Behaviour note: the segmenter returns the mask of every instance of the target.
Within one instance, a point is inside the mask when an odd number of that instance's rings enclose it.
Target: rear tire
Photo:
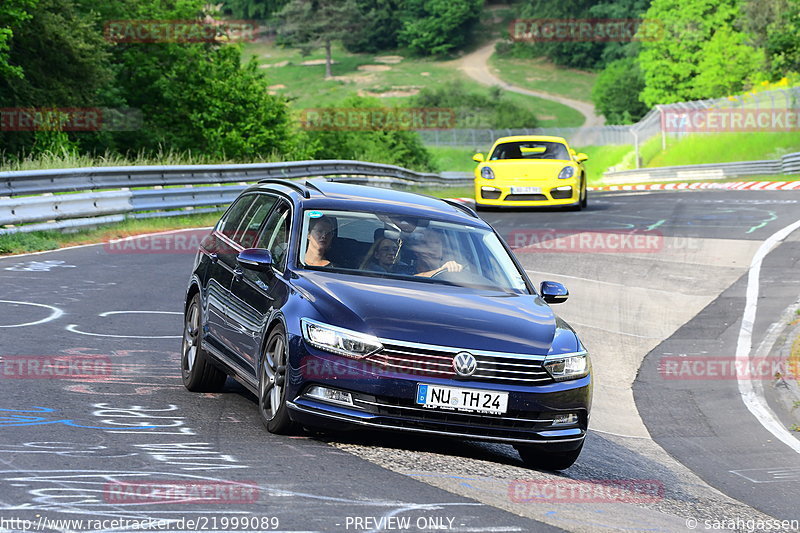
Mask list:
[[[191,300],[185,315],[181,357],[182,381],[187,390],[194,392],[217,392],[221,390],[227,378],[226,374],[213,365],[207,352],[201,348],[201,317],[200,296],[198,292]]]
[[[516,448],[525,466],[532,469],[539,469],[557,471],[566,469],[572,466],[578,458],[582,450],[583,442],[577,449],[564,452],[550,452],[546,451],[546,447],[531,445],[515,445]]]
[[[294,425],[290,419],[286,402],[286,392],[288,349],[285,331],[283,325],[278,325],[270,333],[259,366],[259,406],[259,414],[264,425],[270,433],[281,434],[288,434],[292,432]]]

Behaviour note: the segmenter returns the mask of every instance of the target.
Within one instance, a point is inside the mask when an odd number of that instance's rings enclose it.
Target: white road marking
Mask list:
[[[775,233],[762,243],[752,260],[748,274],[745,309],[739,333],[736,351],[736,365],[738,369],[748,368],[752,349],[752,334],[756,316],[759,293],[759,283],[760,271],[763,260],[773,248],[800,227],[800,219]],[[800,442],[783,425],[767,404],[763,397],[757,394],[751,380],[739,373],[737,377],[739,392],[746,407],[761,425],[782,442],[796,452],[800,454]]]
[[[636,439],[651,440],[651,438],[647,436],[643,436],[627,435],[606,431],[601,430],[594,428],[590,426],[588,431],[599,433],[601,433],[618,437]]]
[[[4,325],[0,325],[0,328],[21,327],[36,325],[48,322],[55,320],[63,315],[64,311],[54,306],[44,304],[29,302],[4,300],[0,300],[0,303],[7,303],[12,304],[27,305],[46,308],[52,311],[48,317],[37,321],[18,324]]]
[[[77,324],[69,324],[65,329],[70,332],[89,336],[121,338],[150,339],[171,339],[182,338],[182,335],[154,336],[119,335],[117,334],[106,334],[87,332],[79,330]],[[111,315],[126,314],[165,314],[184,315],[181,312],[167,311],[126,310],[128,311],[107,311],[99,314],[100,317],[106,317]]]
[[[102,337],[120,338],[143,339],[179,339],[183,337],[181,335],[173,336],[142,336],[128,335],[106,334],[95,333],[82,331],[77,329],[77,324],[69,324],[65,329],[70,332],[89,336]]]
[[[139,310],[135,311],[109,311],[101,313],[97,316],[105,317],[110,315],[121,314],[170,314],[183,315],[183,312],[169,311],[146,311]]]

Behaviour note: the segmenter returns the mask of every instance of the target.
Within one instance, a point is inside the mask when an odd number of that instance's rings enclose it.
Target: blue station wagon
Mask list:
[[[503,239],[470,208],[454,202],[393,190],[318,180],[298,182],[268,178],[245,190],[232,204],[200,245],[186,293],[182,372],[185,388],[198,392],[219,391],[230,375],[257,396],[259,414],[270,433],[288,433],[299,427],[334,430],[364,428],[423,433],[513,444],[530,467],[558,470],[570,467],[580,454],[588,426],[592,391],[590,356],[571,327],[553,313],[549,305],[567,300],[568,293],[562,284],[544,281],[537,291]]]

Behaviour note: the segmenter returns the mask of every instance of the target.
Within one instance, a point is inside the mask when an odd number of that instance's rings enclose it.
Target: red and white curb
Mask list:
[[[708,182],[686,183],[652,184],[628,185],[620,185],[593,187],[587,187],[591,191],[629,191],[652,190],[689,190],[704,189],[727,190],[800,190],[800,181],[750,181],[746,182]]]

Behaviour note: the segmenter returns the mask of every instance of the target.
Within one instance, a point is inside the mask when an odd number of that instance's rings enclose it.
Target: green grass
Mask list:
[[[589,146],[575,149],[578,153],[582,152],[589,156],[589,160],[585,162],[586,172],[589,186],[599,185],[602,180],[603,174],[611,167],[617,167],[622,165],[627,157],[632,152],[633,147],[629,145],[610,145],[606,146]]]
[[[49,152],[27,157],[21,160],[3,158],[0,153],[0,171],[34,170],[72,168],[143,165],[175,165],[235,163],[237,161],[224,161],[209,158],[196,154],[174,152],[155,153],[151,156],[141,155],[130,157],[114,153],[93,156],[85,154],[81,155],[69,153],[53,153]],[[256,158],[247,162],[270,162],[281,161],[280,157],[275,156],[270,158]]]
[[[536,97],[528,96],[512,92],[508,92],[503,95],[507,99],[529,107],[534,111],[539,121],[538,127],[576,127],[580,126],[585,122],[585,118],[581,112],[573,108],[556,102]]]
[[[711,135],[693,135],[677,139],[668,139],[666,151],[661,152],[661,138],[657,137],[645,143],[648,151],[643,150],[643,159],[647,167],[699,164],[776,159],[788,153],[800,151],[800,132],[764,132],[760,133],[727,133]]]
[[[545,58],[523,59],[499,56],[495,53],[489,60],[490,67],[498,77],[509,83],[524,88],[549,93],[587,102],[591,102],[591,92],[597,77],[597,73],[559,67]]]
[[[435,163],[440,171],[472,172],[477,164],[471,158],[477,151],[481,151],[481,149],[476,150],[466,147],[436,146],[428,146],[427,149],[432,153]],[[484,154],[487,150],[483,149]]]
[[[361,71],[358,67],[382,65],[374,58],[385,55],[402,55],[402,52],[387,52],[379,54],[352,54],[334,46],[332,57],[335,62],[332,66],[333,79],[324,79],[325,65],[301,65],[304,61],[325,59],[321,50],[304,57],[296,50],[282,48],[266,43],[250,43],[245,46],[245,57],[255,57],[263,65],[290,62],[284,66],[263,69],[273,92],[291,99],[293,108],[300,109],[335,106],[349,96],[359,94],[378,98],[387,106],[410,106],[414,95],[423,88],[435,89],[456,80],[460,80],[468,91],[487,93],[490,89],[474,81],[459,70],[459,60],[442,61],[429,58],[403,57],[402,62],[380,66],[380,70]],[[567,127],[578,126],[584,122],[583,114],[567,106],[539,98],[507,92],[506,97],[527,108],[533,109],[539,119],[541,127],[558,126]]]

